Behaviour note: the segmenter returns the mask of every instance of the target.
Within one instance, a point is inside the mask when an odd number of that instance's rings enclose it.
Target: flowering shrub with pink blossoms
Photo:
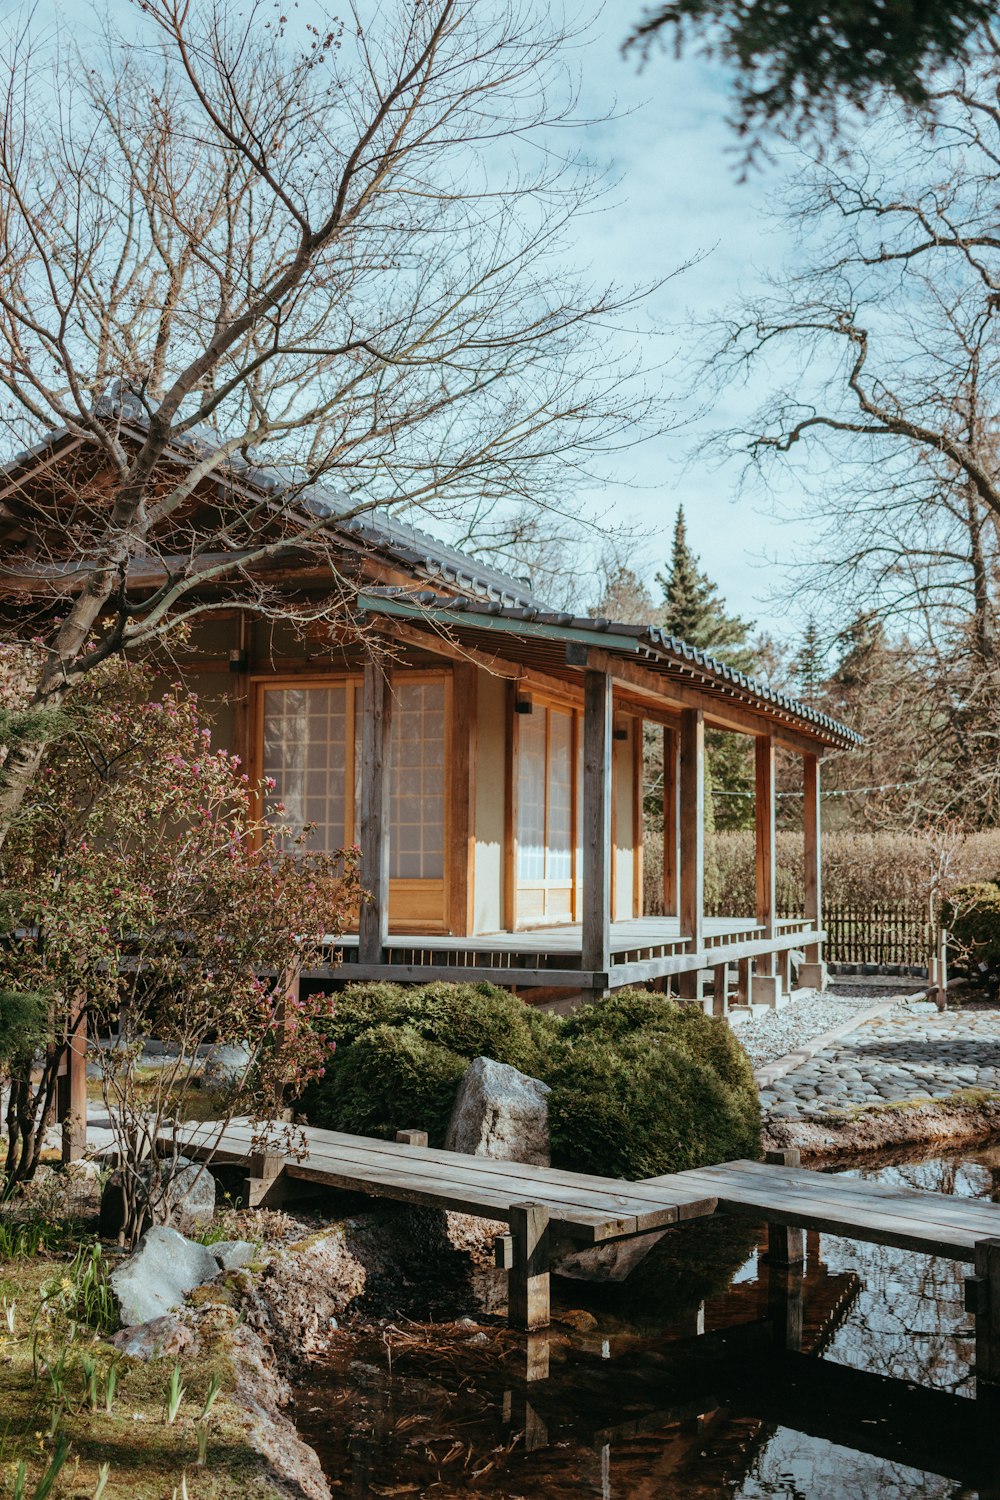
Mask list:
[[[116,661],[94,675],[74,699],[63,733],[50,749],[30,807],[0,854],[0,876],[6,891],[5,941],[0,946],[0,988],[47,995],[51,999],[54,1042],[65,1041],[79,1013],[115,1041],[102,1049],[103,1088],[116,1134],[132,1239],[156,1212],[182,1145],[178,1130],[199,1080],[199,1049],[209,1042],[239,1044],[249,1061],[227,1091],[219,1118],[269,1119],[279,1114],[283,1096],[322,1074],[330,1049],[323,1026],[332,1009],[329,996],[297,997],[298,970],[330,961],[330,945],[360,900],[356,848],[330,855],[310,849],[310,830],[279,827],[280,809],[263,806],[269,788],[252,786],[236,757],[214,747],[194,694],[179,687],[150,702],[151,678],[144,668]],[[24,1067],[14,1079],[7,1121],[7,1186],[31,1177],[37,1165],[44,1117],[55,1090],[55,1045],[39,1075]],[[136,1088],[136,1066],[149,1035],[163,1043],[169,1062]]]

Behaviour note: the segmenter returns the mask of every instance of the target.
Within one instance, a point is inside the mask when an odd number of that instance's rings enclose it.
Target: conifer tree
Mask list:
[[[668,632],[707,652],[739,670],[749,671],[753,668],[754,654],[748,640],[751,623],[728,613],[715,583],[700,568],[698,559],[689,546],[683,507],[678,507],[669,571],[656,575],[663,594],[660,623]]]
[[[806,705],[816,707],[822,695],[825,677],[825,655],[815,617],[810,616],[807,620],[800,650],[795,661],[795,672],[798,695]]]
[[[683,507],[678,507],[669,569],[656,575],[664,597],[658,621],[664,629],[742,672],[753,672],[756,655],[749,640],[751,623],[728,612],[715,584],[699,565],[699,560],[688,543]],[[706,836],[715,828],[728,829],[752,826],[754,817],[752,743],[744,737],[712,731],[707,736],[705,807]],[[706,844],[706,857],[712,843],[709,837]]]

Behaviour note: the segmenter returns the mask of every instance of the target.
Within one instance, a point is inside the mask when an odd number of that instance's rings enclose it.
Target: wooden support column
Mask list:
[[[680,917],[681,935],[687,938],[690,951],[700,952],[704,945],[704,716],[701,709],[686,709],[682,712],[679,779],[680,793]]]
[[[774,938],[776,930],[776,905],[775,830],[776,752],[773,738],[767,734],[755,738],[755,855],[756,921],[764,930],[764,937]],[[778,1004],[781,993],[780,977],[776,973],[775,954],[765,954],[755,959],[755,972],[752,987],[752,998],[755,1003]]]
[[[662,911],[664,916],[679,916],[680,834],[679,803],[679,735],[672,727],[664,727],[662,732],[663,752],[663,900]]]
[[[805,1262],[805,1237],[802,1228],[773,1223],[768,1223],[768,1263],[779,1266],[799,1266]],[[765,1151],[765,1163],[795,1168],[800,1166],[800,1151],[793,1149]]]
[[[713,972],[713,1014],[717,1016],[726,1016],[728,1007],[728,979],[729,969],[727,964],[714,965]]]
[[[975,1313],[976,1345],[976,1371],[977,1385],[1000,1386],[1000,1238],[989,1238],[975,1244],[975,1275],[966,1279],[966,1308]]]
[[[511,1233],[513,1261],[508,1280],[508,1316],[511,1327],[530,1331],[548,1326],[550,1321],[550,1281],[549,1210],[536,1202],[510,1205],[508,1217]]]
[[[388,935],[389,873],[389,784],[392,696],[387,674],[377,661],[368,663],[364,668],[360,839],[361,855],[360,873],[362,885],[371,898],[362,902],[359,915],[359,962],[373,964],[383,962]]]
[[[583,870],[581,967],[586,971],[605,974],[610,970],[611,946],[610,926],[612,851],[612,681],[607,673],[588,669],[584,675],[583,768]]]
[[[815,753],[806,753],[803,757],[804,907],[804,915],[815,928],[822,925],[822,886],[821,777],[819,756]],[[805,947],[805,963],[800,966],[798,979],[802,987],[822,990],[826,989],[827,975],[820,943],[811,943]]]
[[[65,1059],[65,1074],[59,1083],[62,1094],[60,1114],[62,1125],[61,1156],[65,1164],[84,1158],[87,1147],[87,1104],[86,1081],[87,1017],[83,999],[76,999],[70,1016]]]

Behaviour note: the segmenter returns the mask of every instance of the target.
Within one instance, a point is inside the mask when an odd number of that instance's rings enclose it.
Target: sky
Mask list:
[[[604,210],[582,218],[568,254],[575,268],[590,271],[595,282],[613,280],[625,286],[658,281],[689,260],[698,263],[653,294],[646,306],[647,324],[667,333],[649,346],[653,358],[671,357],[664,414],[672,430],[636,448],[599,462],[604,485],[580,496],[581,511],[600,516],[604,525],[636,526],[641,539],[635,559],[649,584],[668,557],[677,508],[683,503],[691,543],[733,611],[782,638],[795,640],[802,623],[790,618],[778,598],[785,574],[769,557],[789,550],[805,533],[805,524],[777,522],[761,487],[740,490],[741,464],[707,462],[702,449],[711,433],[754,405],[764,390],[731,392],[713,412],[704,412],[705,393],[694,387],[682,352],[699,320],[753,292],[763,272],[778,267],[790,251],[790,235],[764,213],[782,179],[782,163],[766,165],[741,182],[735,134],[727,121],[726,74],[693,55],[676,60],[669,48],[657,49],[645,66],[621,54],[621,44],[643,0],[594,0],[599,12],[578,52],[581,114],[599,122],[587,127],[582,143],[588,156],[617,183]],[[94,28],[94,0],[33,0],[34,21],[65,26],[80,20],[84,34]],[[136,15],[128,0],[104,0],[113,19],[127,28]],[[19,0],[0,2],[0,13],[24,14]]]
[[[681,362],[666,378],[675,395],[677,428],[606,464],[606,491],[589,497],[591,504],[639,525],[644,538],[637,557],[656,561],[645,568],[649,579],[668,556],[677,506],[683,503],[690,541],[733,610],[779,636],[800,628],[774,596],[782,590],[782,570],[772,559],[804,539],[806,523],[779,521],[762,486],[742,485],[743,464],[704,459],[707,438],[762,398],[764,389],[732,391],[712,411],[704,412],[705,392],[692,389],[682,351],[696,322],[754,292],[766,270],[777,269],[791,253],[791,237],[767,210],[783,177],[782,161],[761,167],[741,183],[735,135],[727,120],[726,76],[692,55],[676,60],[670,48],[655,52],[643,68],[621,56],[621,42],[639,9],[636,0],[609,0],[581,57],[582,106],[595,117],[625,107],[630,113],[588,130],[587,151],[618,180],[614,210],[583,222],[577,249],[581,262],[626,284],[651,281],[697,256],[699,262],[653,297],[649,313],[670,326]]]

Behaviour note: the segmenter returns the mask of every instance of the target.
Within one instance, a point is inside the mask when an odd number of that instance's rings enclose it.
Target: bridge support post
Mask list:
[[[802,1228],[768,1222],[768,1244],[767,1257],[770,1264],[776,1266],[801,1266],[805,1260],[805,1237]],[[800,1166],[800,1152],[794,1149],[766,1151],[765,1162],[772,1165],[796,1168]]]
[[[966,1279],[966,1308],[975,1313],[976,1347],[976,1371],[977,1385],[1000,1386],[1000,1237],[980,1240],[975,1246],[975,1275]]]
[[[510,1205],[509,1216],[513,1262],[508,1279],[508,1317],[510,1326],[530,1331],[546,1327],[550,1324],[550,1277],[549,1210],[536,1202]]]

